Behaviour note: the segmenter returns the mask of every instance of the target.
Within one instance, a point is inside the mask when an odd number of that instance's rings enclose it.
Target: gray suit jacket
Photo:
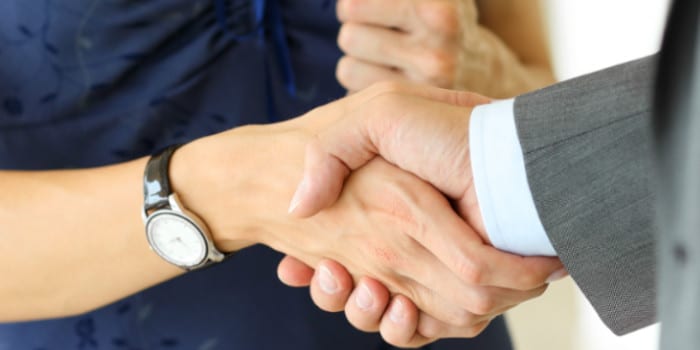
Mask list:
[[[653,323],[657,317],[657,304],[663,324],[662,349],[700,349],[700,73],[700,48],[697,22],[700,3],[696,0],[679,1],[674,4],[666,40],[660,56],[643,59],[560,84],[517,98],[515,106],[516,124],[524,154],[529,183],[540,218],[557,252],[572,276],[607,325],[619,335]],[[660,59],[660,78],[655,85],[655,70]],[[655,205],[659,206],[660,220],[656,221]]]

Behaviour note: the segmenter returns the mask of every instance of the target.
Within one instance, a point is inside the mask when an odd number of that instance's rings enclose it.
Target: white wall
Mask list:
[[[550,37],[557,72],[560,78],[569,78],[632,59],[653,53],[658,50],[663,30],[669,0],[544,0],[547,9],[550,29]]]
[[[557,74],[560,80],[580,75],[622,62],[647,55],[658,51],[668,6],[669,0],[544,0],[548,13],[550,36]],[[573,323],[574,350],[604,350],[608,349],[623,350],[651,350],[657,348],[659,326],[654,326],[623,337],[616,337],[604,326],[585,299],[578,293],[576,314],[579,319]]]

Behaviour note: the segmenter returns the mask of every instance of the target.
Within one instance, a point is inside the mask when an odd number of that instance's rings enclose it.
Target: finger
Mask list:
[[[356,22],[400,29],[408,32],[411,28],[411,24],[415,16],[415,9],[412,1],[362,0],[338,0],[336,10],[338,18],[341,22]]]
[[[381,320],[380,327],[380,332],[384,340],[390,344],[399,347],[415,347],[426,344],[428,340],[416,332],[418,325],[419,312],[415,305],[407,297],[400,295],[395,295]]]
[[[522,291],[495,287],[471,286],[453,282],[458,280],[453,276],[445,276],[438,282],[433,283],[430,288],[421,286],[413,286],[413,293],[410,297],[421,310],[446,323],[454,326],[469,327],[498,315],[519,304],[542,295],[547,288],[547,284],[531,290]],[[445,278],[451,279],[446,282]]]
[[[345,313],[348,320],[355,328],[367,332],[375,332],[379,330],[379,324],[390,299],[390,294],[386,287],[374,279],[365,277],[360,280],[345,306]]]
[[[301,181],[297,187],[290,203],[289,213],[299,217],[305,217],[313,215],[322,209],[328,207],[336,201],[342,190],[344,179],[346,179],[350,173],[350,168],[341,160],[335,157],[330,156],[320,148],[319,142],[313,141],[306,146],[304,165],[304,173]]]
[[[537,296],[543,292],[547,274],[530,288],[526,285],[519,288],[503,288],[489,284],[491,280],[486,279],[491,271],[501,274],[509,273],[511,269],[519,269],[519,266],[491,266],[489,261],[480,264],[478,254],[484,255],[483,251],[494,252],[499,256],[516,257],[484,245],[480,237],[451,209],[450,204],[442,195],[435,191],[429,191],[417,196],[409,203],[393,203],[388,210],[403,218],[398,222],[393,223],[401,234],[414,238],[408,241],[396,239],[392,241],[403,242],[397,249],[404,252],[410,252],[410,258],[399,256],[391,260],[391,269],[403,280],[392,284],[401,288],[393,291],[410,297],[421,309],[450,324],[470,324],[475,322],[461,313],[461,308],[477,315],[489,315],[494,312]],[[443,254],[454,254],[454,246],[466,246],[477,252],[462,254],[469,259],[469,269],[450,266]],[[383,162],[373,161],[365,167],[380,173],[385,173],[383,167],[391,167]],[[400,183],[409,178],[416,178],[412,175],[400,172],[391,175],[394,180]],[[431,237],[444,235],[452,237],[453,242],[436,240]],[[425,245],[420,242],[442,241],[441,245]],[[517,257],[515,264],[521,264],[523,258]]]
[[[309,285],[315,271],[310,267],[296,258],[289,256],[285,256],[279,263],[277,271],[278,277],[283,284],[292,287],[305,287]]]
[[[461,305],[465,310],[474,315],[468,324],[463,324],[463,326],[471,326],[502,314],[513,307],[531,299],[541,296],[549,286],[545,285],[531,290],[523,291],[493,287],[472,287],[463,289],[463,294],[464,298]]]
[[[452,223],[448,227],[456,227],[462,224],[462,229],[445,229],[438,235],[416,235],[412,237],[434,254],[459,278],[468,285],[477,286],[488,286],[525,291],[538,288],[546,284],[550,276],[562,268],[562,264],[557,258],[545,257],[524,257],[504,252],[485,244],[476,232],[449,213],[443,213],[442,219],[446,223]]]
[[[332,312],[342,311],[352,290],[353,284],[352,278],[344,267],[336,262],[329,260],[325,260],[320,262],[312,279],[310,287],[311,298],[318,307],[325,311]]]
[[[414,169],[425,180],[436,186],[443,192],[457,192],[450,189],[445,189],[430,178],[433,174],[446,174],[436,169],[425,169],[423,161],[416,161],[407,149],[426,149],[420,146],[427,142],[440,142],[429,138],[439,138],[444,130],[433,131],[427,134],[420,131],[426,129],[437,129],[428,122],[437,119],[433,117],[446,109],[443,105],[469,106],[475,103],[488,103],[489,99],[479,95],[412,84],[385,83],[364,91],[375,98],[367,100],[365,109],[360,108],[361,112],[348,112],[349,116],[331,125],[307,146],[303,177],[294,195],[289,212],[294,215],[304,217],[312,215],[335,202],[349,173],[365,164],[379,153],[382,157],[404,169]],[[403,123],[425,124],[425,127],[414,127],[410,138],[396,130],[410,126]],[[469,116],[468,111],[456,109],[448,112],[467,121]],[[437,164],[434,154],[423,154],[432,160],[432,164]],[[432,103],[427,103],[419,97],[427,99]],[[458,147],[468,148],[466,143]],[[393,148],[381,148],[388,145]]]
[[[548,278],[563,267],[558,258],[544,257],[524,257],[504,252],[485,244],[473,241],[469,242],[464,240],[464,233],[446,232],[445,236],[454,236],[450,238],[444,237],[425,238],[428,240],[443,240],[434,247],[432,243],[426,243],[429,250],[439,252],[444,252],[444,254],[438,255],[445,264],[467,284],[498,287],[524,291],[538,288],[548,283]]]
[[[338,45],[346,55],[354,57],[380,66],[395,67],[403,70],[410,68],[413,64],[413,58],[421,55],[414,50],[423,50],[426,48],[407,45],[405,44],[407,39],[407,34],[386,28],[354,23],[346,23],[341,28],[338,37]]]
[[[421,312],[416,333],[422,337],[428,339],[457,338],[472,338],[478,336],[487,327],[491,320],[486,320],[468,327],[456,327],[445,323],[425,313]]]
[[[374,64],[349,56],[345,56],[339,60],[336,70],[336,76],[338,80],[344,87],[350,91],[355,91],[364,89],[375,83],[382,81],[403,81],[407,79],[398,71],[389,67]]]
[[[460,280],[470,286],[487,286],[524,291],[532,290],[545,285],[553,274],[558,273],[563,266],[559,259],[548,257],[524,257],[504,252],[484,243],[481,237],[457,215],[453,211],[439,210],[431,210],[427,212],[416,212],[419,221],[425,224],[426,230],[409,230],[405,232],[438,258]],[[432,203],[423,204],[422,207],[433,208],[439,208],[441,205],[438,198]],[[427,201],[429,198],[420,198]]]

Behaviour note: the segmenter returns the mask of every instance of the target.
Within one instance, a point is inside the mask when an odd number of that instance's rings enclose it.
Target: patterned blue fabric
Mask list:
[[[243,124],[264,123],[290,118],[345,94],[334,78],[334,66],[340,54],[334,41],[339,27],[334,15],[334,0],[269,0],[251,1],[229,0],[0,0],[0,169],[46,169],[87,167],[120,162],[151,153],[169,144],[184,142]],[[341,314],[323,313],[312,304],[306,290],[285,288],[276,280],[275,267],[281,255],[263,247],[253,247],[219,265],[178,278],[84,315],[62,319],[0,325],[0,350],[176,349],[197,350],[234,349],[390,349],[377,335],[354,331]],[[433,345],[431,349],[511,349],[503,321],[498,318],[485,334],[474,340],[446,341]]]

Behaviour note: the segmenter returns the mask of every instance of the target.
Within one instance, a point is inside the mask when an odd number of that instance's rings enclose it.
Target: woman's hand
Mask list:
[[[345,55],[338,63],[337,76],[342,85],[351,91],[357,91],[379,81],[389,80],[394,81],[409,80],[452,89],[469,90],[496,97],[512,96],[552,82],[553,78],[549,65],[548,54],[542,51],[533,56],[528,52],[515,52],[497,33],[504,32],[505,38],[527,43],[546,51],[540,22],[520,18],[538,17],[538,1],[525,1],[530,7],[516,5],[521,12],[501,11],[502,7],[515,7],[510,1],[484,6],[490,13],[496,12],[503,17],[494,27],[494,31],[480,23],[478,13],[482,6],[477,6],[473,0],[338,0],[337,5],[337,14],[342,24],[338,42]],[[512,46],[519,48],[527,45],[517,43]],[[509,34],[515,31],[521,31],[516,37]]]
[[[317,306],[326,311],[343,311],[351,324],[358,329],[368,332],[380,332],[383,338],[392,345],[400,347],[418,347],[445,338],[471,338],[480,334],[489,324],[492,319],[519,304],[538,296],[546,290],[546,284],[528,293],[523,293],[507,302],[498,298],[496,290],[472,286],[471,291],[484,302],[494,302],[492,310],[483,315],[473,314],[473,322],[458,327],[441,321],[419,310],[418,317],[412,317],[398,322],[390,316],[397,310],[413,314],[418,309],[412,301],[402,295],[393,294],[379,281],[370,277],[364,277],[351,288],[345,286],[352,284],[352,278],[343,266],[332,260],[321,261],[314,270],[295,258],[287,256],[280,263],[278,271],[281,280],[290,286],[303,287],[309,286],[312,298]],[[342,288],[329,293],[319,286],[324,278],[331,278],[341,282]],[[559,270],[548,282],[565,277],[565,270]],[[484,319],[489,321],[477,322]]]

